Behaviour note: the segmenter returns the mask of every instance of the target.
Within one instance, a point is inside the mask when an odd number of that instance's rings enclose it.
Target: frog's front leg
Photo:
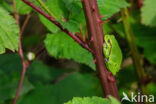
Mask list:
[[[107,58],[105,58],[105,63],[108,63],[109,59],[109,57]]]

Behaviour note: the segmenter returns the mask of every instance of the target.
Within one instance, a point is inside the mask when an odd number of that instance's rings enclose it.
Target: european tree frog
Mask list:
[[[113,75],[117,75],[115,74],[119,71],[121,63],[122,63],[122,53],[117,41],[114,36],[115,35],[105,35],[104,40],[105,41],[103,47],[103,51],[105,58],[105,63],[107,68],[111,71]]]

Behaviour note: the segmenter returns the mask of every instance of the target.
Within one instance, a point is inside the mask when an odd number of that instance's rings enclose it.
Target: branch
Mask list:
[[[14,99],[12,104],[16,104],[18,98],[20,94],[20,93],[23,83],[26,71],[27,67],[28,69],[29,63],[29,62],[24,59],[23,51],[22,46],[21,40],[23,31],[30,17],[30,15],[27,15],[27,16],[21,29],[20,30],[19,35],[19,46],[18,53],[21,59],[22,63],[22,72],[20,80],[18,86],[16,93],[16,95]],[[18,26],[20,28],[19,19],[19,16],[16,9],[15,0],[13,0],[14,15],[16,22],[16,23]]]
[[[17,13],[15,1],[17,0],[13,0],[13,5],[14,13],[14,17],[16,21],[16,23],[19,27],[19,17]]]
[[[117,99],[121,99],[119,97],[117,88],[115,79],[111,72],[108,72],[108,71],[104,63],[106,62],[104,62],[103,47],[102,49],[103,45],[103,36],[104,36],[103,32],[101,17],[99,13],[98,7],[97,5],[97,1],[95,0],[82,0],[83,7],[85,12],[86,19],[88,27],[88,30],[90,34],[91,40],[93,44],[94,50],[94,57],[96,61],[97,68],[99,71],[100,76],[102,84],[103,89],[105,94],[105,97],[109,97],[107,96],[111,95],[117,98]]]
[[[25,27],[27,24],[31,16],[29,13],[26,17],[24,22],[20,30],[20,34],[22,34],[25,28]]]
[[[21,0],[24,2],[28,5],[30,6],[39,13],[49,20],[62,30],[62,31],[66,33],[72,38],[80,45],[84,48],[88,50],[89,52],[93,53],[92,49],[86,44],[84,43],[77,37],[68,30],[63,28],[63,27],[59,22],[54,19],[52,19],[54,18],[50,16],[44,12],[38,7],[36,6],[32,3],[27,0]]]

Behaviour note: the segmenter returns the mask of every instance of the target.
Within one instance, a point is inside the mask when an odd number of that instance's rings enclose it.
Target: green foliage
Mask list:
[[[59,29],[58,27],[47,19],[41,15],[39,15],[40,19],[40,20],[49,31],[53,33],[57,33]]]
[[[67,7],[68,12],[67,17],[68,15],[68,20],[70,21],[64,22],[62,24],[66,23],[64,24],[70,24],[68,25],[64,27],[68,29],[74,33],[76,32],[80,32],[80,29],[84,34],[84,30],[86,26],[86,23],[84,13],[82,7],[83,9],[82,4],[80,1],[81,0],[63,0],[65,4],[66,9]],[[73,27],[74,27],[74,30],[76,31],[73,31],[73,28],[70,28]],[[77,25],[77,26],[75,25],[76,23]],[[70,27],[68,26],[70,25]]]
[[[37,35],[33,35],[36,33],[30,33],[30,31],[39,31],[33,29],[34,21],[29,22],[24,31],[22,39],[22,43],[24,54],[30,52],[37,53],[44,45],[45,47],[49,54],[44,51],[38,59],[33,61],[27,71],[23,86],[17,104],[88,104],[119,104],[119,102],[114,98],[110,96],[109,99],[101,98],[104,96],[98,76],[96,72],[89,69],[95,70],[95,64],[93,61],[93,57],[91,53],[84,49],[66,34],[64,33],[56,26],[43,16],[39,15],[41,21],[47,29],[49,31],[45,31],[45,29],[40,28],[40,24],[36,28],[40,30],[42,29],[41,33],[37,32]],[[139,51],[145,60],[144,65],[148,72],[151,76],[155,76],[154,68],[156,61],[156,41],[155,43],[156,37],[155,33],[156,27],[155,0],[144,0],[144,4],[142,9],[140,13],[138,9],[134,8],[131,12],[130,21],[132,25],[134,36],[135,42],[137,46]],[[135,71],[135,67],[131,64],[133,63],[126,60],[130,55],[129,48],[126,41],[122,22],[120,22],[120,15],[116,15],[110,22],[103,24],[104,34],[115,34],[115,36],[118,41],[123,53],[123,61],[122,70],[115,76],[117,80],[117,84],[121,98],[123,92],[127,93],[131,92],[135,93],[138,89],[137,82],[137,74]],[[54,15],[54,17],[63,27],[67,29],[74,34],[81,31],[83,34],[88,32],[82,4],[79,0],[42,0],[51,11]],[[0,55],[0,104],[11,104],[16,92],[22,69],[22,65],[21,60],[18,54],[11,53],[8,51],[6,52],[11,54],[6,54]],[[18,51],[18,37],[19,29],[14,20],[8,13],[13,14],[12,0],[0,0],[0,54],[5,52],[6,49],[9,49],[13,51]],[[120,9],[125,8],[129,6],[129,4],[123,0],[97,0],[100,12],[103,17],[102,20],[106,20],[114,15],[114,14],[119,13]],[[33,9],[25,4],[20,0],[16,0],[16,9],[19,14],[20,18],[20,24],[23,24],[24,15],[26,15],[31,12],[34,12]],[[154,82],[147,84],[147,90],[149,90],[149,94],[156,95],[156,86]],[[28,0],[30,1],[45,11],[37,2],[37,0]],[[74,61],[80,63],[75,65],[70,63]],[[36,19],[34,15],[36,11],[31,18]],[[43,34],[47,34],[45,40]],[[61,59],[67,59],[71,61],[69,61]],[[128,66],[124,67],[126,63]],[[141,14],[141,21],[140,19],[140,14]],[[140,20],[142,23],[140,25]],[[85,65],[90,66],[86,67]],[[42,40],[44,40],[44,44]]]
[[[79,26],[78,22],[77,22],[73,20],[69,20],[68,22],[63,22],[62,24],[63,28],[65,28],[69,30],[73,33],[75,33],[79,31],[79,27],[77,26]]]
[[[59,21],[62,22],[64,18],[65,16],[66,18],[67,9],[66,9],[63,1],[61,0],[47,0],[46,4],[48,8],[55,16],[54,18]],[[49,30],[53,33],[55,33],[59,30],[57,26],[56,26],[44,17],[42,16],[40,16],[41,21],[48,29]]]
[[[22,0],[16,0],[16,4],[15,2],[16,8],[18,13],[23,15],[26,14],[30,13],[32,10],[32,8],[24,3]]]
[[[111,96],[109,96],[109,99],[99,97],[93,96],[92,98],[88,97],[81,98],[77,97],[75,97],[70,101],[66,103],[63,104],[120,104],[120,102],[118,100]]]
[[[156,26],[156,10],[155,6],[156,4],[156,0],[144,0],[144,4],[142,9],[141,10],[142,23],[148,26]]]
[[[155,91],[156,87],[156,84],[151,82],[152,83],[149,83],[147,87],[148,87],[150,94],[154,95],[155,97],[156,95],[156,89]]]
[[[93,98],[87,97],[82,98],[76,97],[75,97],[72,99],[73,100],[63,104],[110,104],[109,100],[107,99],[106,99],[99,97],[91,97]]]
[[[9,5],[6,1],[7,0],[0,0],[0,7],[2,7],[8,11],[11,12],[13,12],[13,7]]]
[[[0,55],[0,77],[1,75],[0,82],[0,104],[1,104],[1,103],[14,98],[16,93],[17,87],[19,82],[21,71],[21,64],[19,56],[16,54],[2,54],[4,55]],[[25,77],[24,83],[20,93],[20,96],[23,96],[29,92],[34,89],[34,87],[30,81],[29,82],[28,77]]]
[[[47,6],[57,18],[56,19],[60,21],[64,28],[66,28],[72,32],[74,33],[79,32],[80,32],[80,28],[83,33],[84,33],[86,26],[85,18],[84,13],[82,9],[82,2],[81,4],[80,0],[62,0],[64,1],[58,0],[47,0],[46,5],[47,3]],[[118,0],[112,0],[114,1],[106,0],[97,0],[98,2],[99,8],[102,16],[104,16],[103,19],[105,20],[112,16],[114,14],[120,11],[121,8],[124,8],[128,6],[128,4],[126,2]],[[58,30],[58,28],[53,24],[44,18],[45,17],[40,16],[41,20],[42,23],[52,32],[56,33]]]
[[[128,6],[128,2],[127,4],[124,0],[97,0],[99,9],[101,14],[102,15],[104,20],[105,20],[112,16],[116,13],[120,11],[121,8],[126,8]]]
[[[66,34],[62,32],[55,34],[47,34],[47,36],[45,42],[46,48],[51,56],[54,56],[56,58],[60,58],[73,59],[73,60],[83,64],[85,64],[89,66],[93,69],[95,70],[95,64],[93,62],[93,58],[91,54],[91,53],[84,49],[77,43]]]
[[[13,51],[18,50],[18,37],[19,29],[16,23],[15,22],[15,21],[12,16],[10,16],[8,12],[2,8],[0,6],[0,19],[1,17],[0,22],[0,54],[5,53],[5,48],[9,49]]]
[[[143,48],[144,50],[144,52],[143,52],[146,59],[147,59],[152,63],[156,63],[156,46],[155,48],[156,43],[155,38],[156,40],[155,29],[156,28],[150,28],[136,24],[131,26],[133,26],[133,27],[135,39],[136,43],[138,46]]]
[[[59,70],[55,68],[47,66],[43,63],[39,61],[34,61],[28,69],[28,72],[27,70],[29,80],[33,83],[41,83],[45,84],[50,83],[55,80],[64,73],[62,72],[64,71],[60,71],[61,69]]]
[[[19,80],[20,77],[15,73],[9,76],[1,70],[0,71],[0,77],[1,75],[0,84],[0,102],[10,99],[13,99],[15,96],[16,91]],[[27,93],[34,88],[32,84],[29,82],[27,78],[25,78],[24,83],[22,87],[22,89],[20,93],[20,97],[21,96]]]
[[[97,93],[99,89],[99,81],[91,75],[87,74],[74,73],[67,76],[67,77],[57,83],[53,85],[45,85],[37,84],[35,90],[33,91],[29,94],[25,96],[21,102],[23,104],[35,104],[33,103],[41,104],[45,103],[46,104],[52,104],[50,103],[59,104],[64,104],[62,103],[66,102],[71,99],[75,96],[79,97],[88,96],[98,96],[101,94]],[[37,98],[39,97],[43,99],[41,99]],[[102,91],[101,89],[100,87],[100,91]]]

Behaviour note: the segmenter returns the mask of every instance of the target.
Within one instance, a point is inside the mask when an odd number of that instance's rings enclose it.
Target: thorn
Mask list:
[[[94,59],[94,63],[96,63],[96,59]]]
[[[93,37],[92,36],[90,41],[92,42],[93,41]]]
[[[101,24],[104,24],[104,21],[101,21]]]
[[[104,18],[102,17],[104,16],[100,15],[100,19]]]
[[[108,80],[112,82],[116,82],[111,72],[108,72]]]
[[[93,4],[91,9],[93,10],[91,11],[95,11],[95,6]]]
[[[103,24],[105,22],[103,21],[102,20],[98,18],[97,21],[98,23]]]
[[[99,23],[102,21],[98,18],[97,21]]]
[[[109,95],[106,95],[106,98],[109,98]]]

